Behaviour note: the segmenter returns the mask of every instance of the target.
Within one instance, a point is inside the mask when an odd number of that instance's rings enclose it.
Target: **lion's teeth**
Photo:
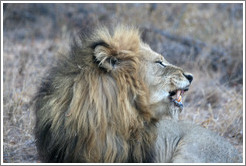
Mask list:
[[[181,91],[182,90],[178,90],[176,94],[176,99],[179,100],[180,99]]]

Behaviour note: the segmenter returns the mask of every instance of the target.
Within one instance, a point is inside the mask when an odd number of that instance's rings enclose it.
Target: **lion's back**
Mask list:
[[[224,138],[213,132],[200,126],[194,124],[189,122],[181,121],[180,122],[171,120],[164,120],[160,122],[158,132],[159,136],[158,142],[158,146],[163,146],[167,148],[165,150],[170,149],[168,158],[164,158],[163,155],[167,157],[167,154],[162,154],[162,158],[158,158],[158,160],[163,160],[159,162],[191,163],[235,163],[242,162],[242,158],[236,149]]]

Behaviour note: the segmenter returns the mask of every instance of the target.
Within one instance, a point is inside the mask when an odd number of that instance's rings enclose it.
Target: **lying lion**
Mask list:
[[[43,162],[243,162],[236,149],[223,138],[203,128],[187,122],[178,121],[177,117],[183,107],[182,97],[189,88],[193,78],[191,74],[185,72],[180,68],[169,63],[159,54],[151,50],[149,46],[142,41],[137,28],[119,25],[110,30],[104,27],[99,28],[90,35],[73,44],[69,54],[60,59],[56,65],[50,69],[48,77],[44,79],[35,98],[36,121],[35,134],[38,152]]]

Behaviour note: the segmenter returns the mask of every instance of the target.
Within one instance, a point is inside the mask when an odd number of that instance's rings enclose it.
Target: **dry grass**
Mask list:
[[[78,31],[86,26],[94,26],[100,22],[107,24],[111,21],[136,24],[147,31],[143,35],[145,41],[149,43],[155,51],[162,53],[170,62],[180,66],[194,74],[194,81],[185,98],[185,109],[181,115],[181,119],[187,119],[217,132],[229,140],[242,154],[243,148],[243,63],[243,39],[242,35],[243,29],[242,5],[238,4],[116,4],[45,4],[10,4],[4,9],[3,60],[3,138],[3,152],[4,162],[38,162],[33,134],[34,120],[32,106],[32,98],[41,79],[45,75],[47,70],[53,63],[59,52],[64,52],[69,45],[69,34]],[[156,32],[165,32],[166,36]]]

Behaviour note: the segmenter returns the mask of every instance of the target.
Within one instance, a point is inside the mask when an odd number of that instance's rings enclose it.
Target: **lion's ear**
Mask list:
[[[116,57],[116,53],[114,53],[113,49],[106,43],[103,41],[99,41],[95,43],[94,42],[91,48],[94,50],[94,62],[98,64],[99,67],[104,69],[108,72],[114,69],[115,67],[118,63],[118,59]]]

